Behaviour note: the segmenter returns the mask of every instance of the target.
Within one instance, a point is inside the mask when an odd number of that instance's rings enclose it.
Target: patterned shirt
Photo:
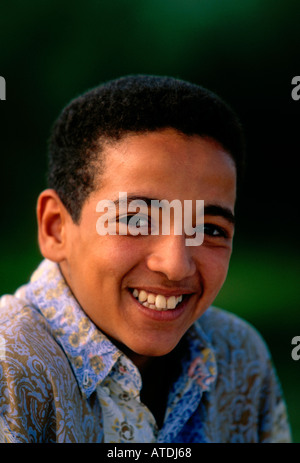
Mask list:
[[[72,294],[56,264],[45,259],[33,275],[29,284],[22,287],[12,296],[3,296],[0,301],[0,442],[146,442],[169,443],[234,442],[290,442],[290,432],[280,388],[266,346],[253,327],[236,316],[211,306],[183,337],[185,348],[179,359],[180,370],[169,391],[163,425],[159,429],[151,412],[140,400],[142,382],[139,370],[89,319]]]

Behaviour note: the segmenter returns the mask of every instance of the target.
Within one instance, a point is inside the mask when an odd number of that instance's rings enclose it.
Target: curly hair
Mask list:
[[[90,90],[71,101],[63,110],[53,127],[49,142],[48,186],[56,191],[75,223],[79,222],[83,204],[96,187],[96,180],[101,172],[103,165],[105,143],[118,141],[130,133],[145,133],[168,128],[172,128],[186,135],[198,135],[212,138],[225,149],[235,162],[238,180],[243,172],[245,153],[243,131],[239,120],[235,113],[222,99],[212,92],[198,85],[172,77],[145,75],[129,75],[104,83]]]

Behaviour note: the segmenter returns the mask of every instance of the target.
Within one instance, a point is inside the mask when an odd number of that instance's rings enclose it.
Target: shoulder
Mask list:
[[[226,427],[231,419],[233,424],[241,435],[246,431],[250,433],[246,438],[247,443],[255,427],[249,422],[241,427],[239,411],[243,409],[257,422],[258,442],[290,442],[291,439],[285,404],[280,383],[268,348],[264,340],[260,334],[250,323],[235,315],[219,308],[211,307],[197,322],[203,331],[215,354],[217,363],[218,379],[217,393],[223,404],[228,401],[229,414],[226,418]]]
[[[25,300],[12,296],[4,296],[0,300],[0,435],[1,441],[1,431],[7,441],[16,442],[47,442],[55,440],[55,426],[57,399],[57,391],[60,390],[62,396],[67,397],[74,381],[72,372],[67,359],[61,348],[56,341],[47,321],[37,309],[27,304]]]
[[[70,369],[68,360],[60,345],[57,343],[55,334],[44,316],[40,313],[38,309],[31,305],[24,299],[11,295],[6,295],[0,298],[0,363],[2,370],[12,367],[9,374],[19,374],[28,376],[33,372],[40,377],[46,376],[49,380],[56,377],[60,371],[67,371]]]
[[[25,300],[12,296],[4,296],[0,300],[0,412],[13,401],[17,403],[23,396],[26,401],[26,395],[34,394],[35,398],[42,401],[53,400],[52,390],[64,371],[66,377],[71,374],[68,361],[62,349],[56,341],[54,334],[43,316],[36,308],[29,305]]]
[[[242,355],[245,363],[250,359],[257,361],[261,365],[270,361],[270,354],[267,345],[259,332],[249,322],[234,314],[222,309],[215,307],[210,307],[197,322],[201,327],[215,351],[218,357],[223,357],[232,359]]]
[[[34,356],[41,359],[45,358],[45,362],[51,361],[53,355],[57,354],[61,355],[61,350],[56,342],[52,332],[45,318],[36,308],[32,306],[24,299],[11,295],[5,295],[0,298],[0,338],[2,349],[1,361],[9,358],[13,355],[17,358],[25,360],[27,357]]]

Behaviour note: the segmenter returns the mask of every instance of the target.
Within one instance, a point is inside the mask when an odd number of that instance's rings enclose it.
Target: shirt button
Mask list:
[[[83,385],[86,387],[88,387],[90,380],[89,378],[89,374],[87,370],[84,371],[83,381]]]

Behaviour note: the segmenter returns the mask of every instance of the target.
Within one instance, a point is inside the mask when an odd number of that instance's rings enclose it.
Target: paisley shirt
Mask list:
[[[140,400],[142,381],[138,369],[90,320],[75,299],[56,264],[45,259],[33,275],[29,284],[22,287],[12,296],[3,296],[0,301],[0,442],[142,442],[175,443],[232,442],[290,442],[290,432],[280,388],[267,348],[258,333],[247,323],[236,316],[211,306],[183,337],[185,349],[179,360],[181,368],[170,389],[163,425],[159,429],[151,412]]]

